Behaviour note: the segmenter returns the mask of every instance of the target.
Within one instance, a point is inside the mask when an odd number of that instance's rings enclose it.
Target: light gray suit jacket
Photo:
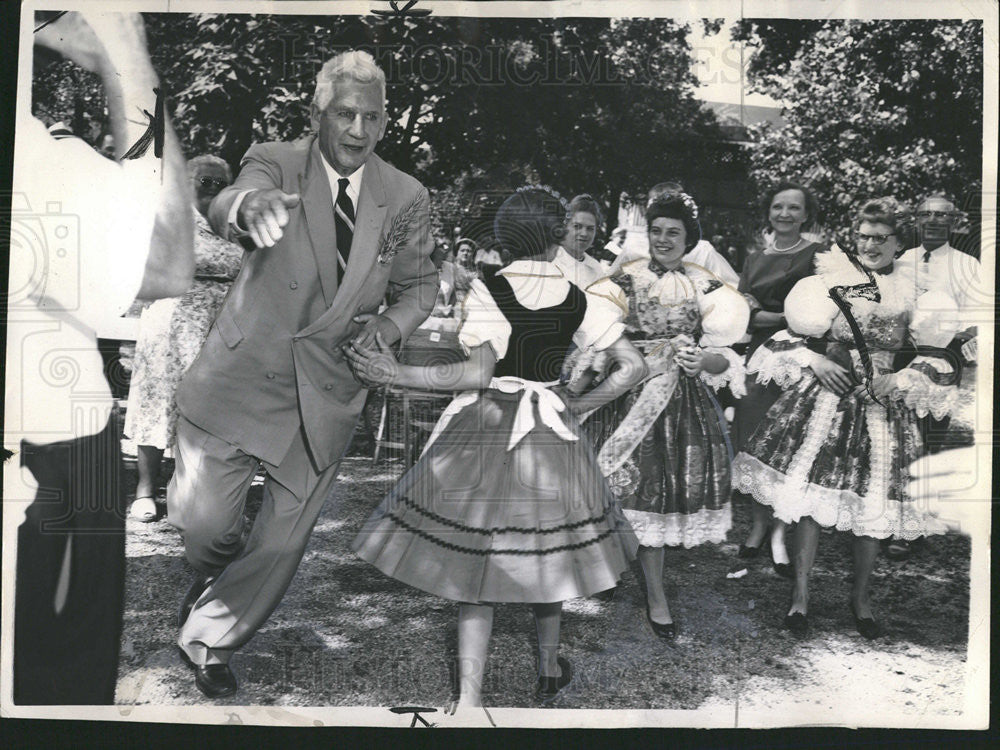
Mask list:
[[[176,397],[181,414],[204,430],[271,464],[279,464],[298,430],[304,426],[307,448],[317,471],[338,462],[349,443],[367,393],[352,375],[340,348],[362,328],[351,319],[359,313],[376,312],[388,292],[389,308],[383,313],[396,324],[404,339],[430,314],[437,293],[438,274],[429,257],[434,245],[429,230],[429,198],[421,183],[373,155],[366,161],[356,213],[356,225],[346,273],[338,289],[333,199],[316,138],[294,143],[270,143],[253,146],[246,154],[237,180],[214,199],[208,215],[213,228],[223,236],[229,236],[228,213],[233,201],[242,190],[275,188],[302,196],[276,246],[250,250],[200,354],[181,383]]]

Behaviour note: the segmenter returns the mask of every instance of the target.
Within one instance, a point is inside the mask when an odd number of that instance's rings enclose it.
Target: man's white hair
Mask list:
[[[313,102],[317,112],[323,112],[333,98],[336,84],[346,79],[351,79],[361,83],[377,82],[380,88],[383,110],[385,105],[386,83],[385,75],[370,53],[358,50],[349,50],[336,55],[324,64],[317,78],[316,88]]]

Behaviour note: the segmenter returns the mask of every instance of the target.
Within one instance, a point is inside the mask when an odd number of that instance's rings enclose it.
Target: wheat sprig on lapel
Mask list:
[[[378,249],[378,263],[387,264],[391,262],[401,247],[405,244],[420,213],[426,207],[425,192],[421,191],[403,208],[394,216],[388,228],[380,238]]]

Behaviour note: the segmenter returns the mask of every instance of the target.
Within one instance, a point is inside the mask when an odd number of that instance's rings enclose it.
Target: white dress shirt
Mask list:
[[[8,291],[4,447],[18,454],[24,439],[36,444],[50,444],[98,434],[106,427],[114,404],[96,343],[98,330],[105,329],[127,310],[141,287],[161,188],[160,167],[150,168],[148,159],[118,163],[103,157],[78,138],[54,139],[34,117],[24,117],[17,122],[11,223],[10,272]],[[4,473],[5,531],[10,531],[22,522],[25,507],[36,497],[38,485],[30,471],[13,458]]]
[[[608,272],[599,261],[589,255],[585,254],[582,260],[578,260],[568,253],[564,248],[560,247],[552,262],[568,280],[584,290],[591,284],[608,276]]]
[[[363,164],[346,178],[350,181],[347,187],[347,195],[350,199],[354,208],[355,218],[357,213],[358,200],[365,166]],[[330,185],[333,204],[335,206],[339,190],[339,181],[342,177],[327,161],[324,155],[322,162]]]
[[[736,288],[739,284],[739,277],[728,261],[715,249],[711,243],[705,240],[700,240],[695,247],[683,257],[684,262],[695,264],[703,268],[725,283]]]
[[[503,263],[502,256],[496,250],[490,249],[478,249],[475,255],[474,263],[480,265],[501,266]]]
[[[907,250],[895,262],[898,268],[907,270],[915,280],[918,292],[943,291],[954,299],[958,306],[963,324],[969,326],[993,320],[992,296],[981,275],[981,263],[973,257],[946,243],[931,251],[928,260],[924,262],[925,248],[920,246]]]

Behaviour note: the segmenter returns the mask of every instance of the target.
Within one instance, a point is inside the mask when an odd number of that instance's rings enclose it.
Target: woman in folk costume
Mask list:
[[[730,495],[731,489],[730,462],[732,457],[725,422],[713,392],[728,383],[737,395],[742,395],[745,373],[741,358],[730,348],[745,332],[751,310],[743,295],[698,265],[682,262],[683,255],[700,240],[696,204],[686,193],[666,195],[650,204],[646,213],[651,257],[626,264],[616,280],[629,297],[629,334],[645,337],[646,361],[651,376],[639,394],[629,397],[630,407],[617,429],[603,444],[598,459],[640,541],[638,555],[645,578],[646,616],[655,634],[670,641],[677,636],[663,584],[665,546],[691,547],[706,542],[722,543],[731,525]]]
[[[353,544],[359,555],[389,576],[427,592],[460,602],[458,630],[458,690],[453,706],[479,706],[495,602],[531,603],[538,637],[537,699],[548,703],[571,680],[570,664],[558,654],[562,600],[586,596],[614,587],[635,553],[637,542],[597,466],[589,442],[581,439],[574,415],[599,406],[627,391],[646,375],[642,357],[622,335],[624,312],[611,295],[600,295],[600,283],[586,291],[570,281],[552,261],[560,251],[566,207],[547,190],[526,187],[507,199],[498,212],[494,227],[498,242],[518,259],[471,285],[459,337],[469,356],[466,362],[422,368],[399,365],[388,350],[348,352],[358,378],[367,383],[463,391],[443,413],[421,458],[373,513]],[[619,366],[603,383],[585,396],[567,397],[554,390],[569,343],[606,350]]]
[[[800,635],[808,631],[809,577],[817,549],[821,525],[854,533],[854,578],[850,606],[858,633],[875,639],[882,630],[872,611],[869,581],[881,539],[893,536],[908,539],[945,530],[908,496],[906,467],[924,452],[918,419],[929,412],[940,418],[957,405],[957,377],[943,348],[957,329],[954,300],[943,292],[916,293],[913,279],[892,265],[897,252],[904,247],[909,213],[891,198],[869,201],[859,213],[856,255],[837,251],[816,256],[817,274],[799,281],[785,300],[785,313],[790,327],[761,346],[747,365],[762,384],[774,380],[786,388],[734,462],[734,486],[772,508],[777,519],[797,523],[792,600],[784,626]],[[894,355],[907,348],[917,354],[905,368],[893,371]]]

